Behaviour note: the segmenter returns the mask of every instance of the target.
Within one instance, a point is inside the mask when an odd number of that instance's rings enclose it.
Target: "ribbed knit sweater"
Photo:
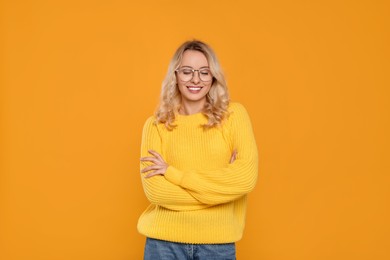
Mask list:
[[[164,175],[159,175],[148,178],[143,178],[147,173],[141,173],[143,187],[147,198],[151,203],[139,218],[138,225],[139,232],[147,237],[175,242],[199,244],[208,244],[236,242],[241,239],[244,230],[247,202],[247,194],[255,187],[258,173],[258,152],[250,120],[245,108],[240,103],[230,103],[229,107],[230,115],[221,126],[205,130],[201,125],[207,123],[207,117],[201,113],[189,115],[176,115],[176,128],[169,130],[162,124],[156,124],[156,117],[148,118],[143,129],[141,149],[141,157],[150,156],[147,150],[154,150],[160,153],[169,166]],[[236,149],[238,153],[236,159],[233,163],[229,163],[232,153]],[[141,170],[151,163],[141,162]]]

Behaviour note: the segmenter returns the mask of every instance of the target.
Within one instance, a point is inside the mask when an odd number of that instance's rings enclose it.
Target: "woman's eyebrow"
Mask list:
[[[181,66],[182,69],[184,67],[193,69],[193,67],[185,65]],[[209,68],[209,66],[208,66],[203,66],[198,69]]]

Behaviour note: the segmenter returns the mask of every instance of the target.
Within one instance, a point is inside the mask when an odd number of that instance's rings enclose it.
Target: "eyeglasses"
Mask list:
[[[184,68],[180,68],[176,70],[178,78],[182,81],[185,82],[187,82],[193,79],[195,71],[199,72],[198,73],[199,79],[204,82],[212,81],[213,77],[209,68],[204,68],[197,70],[187,67]]]

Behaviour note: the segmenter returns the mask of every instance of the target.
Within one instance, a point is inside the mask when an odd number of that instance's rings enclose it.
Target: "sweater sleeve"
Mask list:
[[[235,161],[224,168],[206,171],[182,171],[177,169],[172,166],[169,166],[164,176],[169,181],[174,184],[184,188],[193,196],[200,201],[206,204],[213,205],[229,202],[237,199],[253,190],[257,181],[258,169],[258,155],[257,148],[250,120],[245,108],[236,102],[232,108],[232,112],[229,118],[226,126],[229,133],[231,143],[238,153]]]
[[[159,205],[166,208],[177,211],[194,210],[205,208],[210,206],[202,203],[191,195],[191,194],[181,187],[168,181],[162,176],[156,176],[149,178],[143,178],[148,173],[141,173],[142,185],[147,199],[153,204]],[[150,117],[146,122],[143,129],[141,148],[141,157],[151,156],[148,152],[148,150],[154,150],[161,154],[162,154],[161,139],[154,117]],[[152,164],[148,162],[140,162],[140,170]]]

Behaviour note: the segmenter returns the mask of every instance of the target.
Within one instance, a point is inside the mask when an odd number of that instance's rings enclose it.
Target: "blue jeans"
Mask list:
[[[235,243],[219,244],[195,244],[177,243],[149,238],[147,238],[145,247],[144,256],[144,260],[169,260],[173,259],[178,260],[235,260],[236,256]]]

